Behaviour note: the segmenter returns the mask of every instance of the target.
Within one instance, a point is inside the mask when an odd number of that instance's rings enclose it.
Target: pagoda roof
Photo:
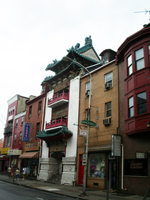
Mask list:
[[[74,47],[72,47],[69,51],[69,53],[65,56],[68,57],[73,60],[74,58],[78,61],[76,62],[79,62],[86,67],[87,66],[95,64],[99,62],[100,61],[97,61],[79,53],[79,51],[74,49]],[[62,59],[58,61],[56,60],[53,61],[53,63],[49,64],[46,68],[45,70],[47,71],[48,70],[52,70],[50,71],[56,72],[59,67],[62,66],[66,66],[68,64],[62,57]]]
[[[73,134],[72,132],[68,130],[68,129],[65,125],[60,128],[56,130],[43,131],[39,131],[36,136],[35,138],[39,138],[45,141],[55,140],[60,139],[66,139],[72,136]]]
[[[46,77],[41,84],[43,84],[45,82],[50,82],[58,80],[57,79],[62,77],[62,76],[67,74],[68,73],[69,75],[70,72],[75,70],[76,69],[77,71],[77,68],[80,69],[82,68],[82,64],[81,66],[79,62],[78,64],[74,59],[68,66],[53,76]]]

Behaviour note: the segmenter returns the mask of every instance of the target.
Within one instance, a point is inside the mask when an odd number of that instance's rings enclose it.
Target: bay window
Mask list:
[[[144,60],[144,51],[142,47],[141,49],[140,49],[136,51],[135,50],[135,55],[136,69],[137,71],[145,67]]]
[[[142,92],[142,93],[137,94],[137,114],[142,114],[147,112],[147,103],[146,92]]]
[[[128,101],[128,116],[129,118],[133,116],[134,116],[134,105],[133,96],[129,98]]]
[[[130,55],[127,59],[127,68],[128,72],[127,70],[128,76],[132,74],[133,70],[132,69],[132,55]]]

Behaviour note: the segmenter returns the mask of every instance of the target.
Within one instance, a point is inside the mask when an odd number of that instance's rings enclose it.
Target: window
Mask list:
[[[16,143],[16,134],[15,132],[14,139],[14,146]]]
[[[109,62],[109,58],[108,53],[106,54],[104,54],[103,58],[104,64]]]
[[[87,83],[86,84],[86,91],[88,91],[89,90],[90,92],[90,82],[89,82]]]
[[[149,67],[150,65],[150,44],[148,47],[149,59]]]
[[[132,72],[132,55],[130,55],[127,59],[127,68],[128,66],[127,70],[128,76],[132,74],[133,70]]]
[[[18,125],[18,119],[16,119],[16,128]]]
[[[41,112],[42,105],[42,101],[40,101],[38,105],[38,114],[42,113]]]
[[[5,147],[7,147],[8,143],[8,136],[6,136],[5,139]]]
[[[106,90],[108,86],[109,88],[112,87],[112,72],[111,72],[105,75],[105,88]]]
[[[11,136],[8,136],[8,141],[7,146],[10,146],[11,142]]]
[[[89,154],[88,171],[88,177],[91,177],[104,179],[105,175],[106,165],[106,158],[104,153],[96,153],[92,154]]]
[[[142,93],[137,94],[137,114],[142,114],[147,112],[147,103],[146,92],[142,92]]]
[[[22,117],[21,124],[22,125],[23,125],[24,117]]]
[[[19,144],[21,144],[22,138],[22,132],[20,132],[19,140]]]
[[[135,57],[136,65],[136,69],[137,71],[145,67],[144,62],[144,52],[142,47],[141,49],[140,49],[136,51],[135,52]]]
[[[133,116],[134,116],[134,107],[133,96],[129,98],[128,101],[128,116],[129,118]]]
[[[37,134],[40,130],[40,123],[37,123]]]
[[[29,119],[31,117],[32,111],[32,106],[30,106],[29,109]]]
[[[111,117],[111,102],[109,102],[105,104],[105,117]]]

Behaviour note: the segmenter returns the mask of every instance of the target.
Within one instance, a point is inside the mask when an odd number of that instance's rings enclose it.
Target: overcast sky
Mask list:
[[[41,89],[41,83],[46,76],[52,75],[50,71],[44,71],[48,64],[53,62],[54,58],[58,60],[67,54],[67,50],[78,43],[80,43],[80,47],[84,45],[85,41],[85,37],[91,35],[93,45],[98,54],[99,54],[105,49],[109,48],[116,51],[127,37],[141,29],[143,25],[149,23],[150,16],[149,13],[134,13],[134,12],[147,10],[150,11],[150,0],[75,0],[77,1],[69,0],[0,0],[0,67],[1,71],[0,76],[0,138],[3,138],[4,127],[6,122],[7,108],[8,108],[7,101],[17,94],[28,97],[32,94],[37,96],[40,95]]]

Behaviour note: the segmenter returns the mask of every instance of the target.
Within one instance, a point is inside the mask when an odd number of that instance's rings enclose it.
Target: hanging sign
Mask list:
[[[87,135],[87,130],[81,129],[80,128],[79,136],[84,137],[88,136]]]
[[[24,123],[23,136],[23,141],[29,141],[30,131],[31,124],[29,123]]]
[[[112,139],[111,152],[111,156],[121,156],[121,136],[119,135],[112,135]]]

